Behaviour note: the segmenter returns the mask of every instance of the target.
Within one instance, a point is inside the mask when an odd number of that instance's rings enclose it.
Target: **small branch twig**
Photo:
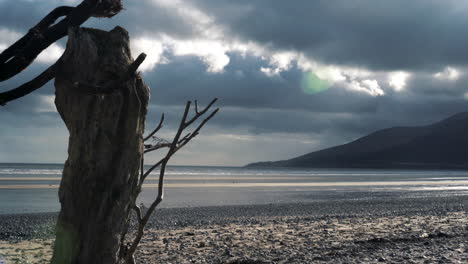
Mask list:
[[[145,154],[149,152],[150,152],[163,148],[170,148],[171,144],[172,143],[160,143],[162,144],[158,144],[149,148],[144,151]]]
[[[147,136],[143,139],[144,142],[150,139],[155,134],[163,127],[163,124],[165,116],[164,113],[162,113],[159,123],[155,129]]]
[[[187,102],[182,119],[175,137],[174,138],[171,144],[172,146],[167,154],[167,155],[171,156],[175,153],[174,150],[175,150],[177,146],[176,142],[179,142],[180,135],[183,131],[185,129],[198,119],[200,117],[207,112],[212,105],[218,100],[215,97],[205,109],[197,114],[191,119],[189,121],[185,121],[187,120],[188,113],[190,108],[191,102]],[[162,163],[162,159],[160,161],[152,166],[149,170],[144,173],[143,180],[155,169]],[[210,120],[214,115],[215,113],[210,115]],[[220,109],[216,109],[215,112],[216,112]],[[203,123],[205,123],[209,120],[207,120]],[[192,138],[196,136],[195,134]]]
[[[133,209],[136,211],[137,217],[139,224],[142,220],[142,215],[141,208],[139,206],[135,205],[134,205]]]
[[[130,78],[134,77],[138,68],[145,59],[147,54],[141,53],[133,63],[129,67],[126,73],[122,76],[116,80],[113,80],[104,85],[98,85],[88,84],[80,82],[74,82],[73,85],[78,91],[86,93],[95,94],[109,94],[113,92],[123,85],[122,84],[129,80]]]
[[[196,114],[192,119],[187,122],[186,123],[184,129],[189,126],[194,122],[201,116],[205,114],[218,99],[216,98],[215,98],[200,112],[196,113]]]

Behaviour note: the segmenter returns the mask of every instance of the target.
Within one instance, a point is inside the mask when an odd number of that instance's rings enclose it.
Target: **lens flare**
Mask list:
[[[314,94],[322,92],[330,88],[330,83],[329,81],[320,79],[316,74],[312,72],[307,72],[309,73],[304,73],[304,74],[301,81],[301,87],[304,93],[309,94]]]

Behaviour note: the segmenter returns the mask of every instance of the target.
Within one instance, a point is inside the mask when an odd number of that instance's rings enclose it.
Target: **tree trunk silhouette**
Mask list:
[[[143,154],[143,134],[149,96],[149,90],[138,74],[132,74],[131,68],[133,61],[130,51],[128,34],[123,28],[117,27],[110,32],[85,28],[73,28],[69,30],[69,38],[63,60],[57,69],[55,81],[56,93],[55,104],[69,132],[68,158],[65,164],[59,191],[61,208],[56,227],[56,239],[52,261],[56,264],[69,263],[120,263],[124,254],[121,237],[125,231],[135,199],[139,192],[138,187],[140,162]]]

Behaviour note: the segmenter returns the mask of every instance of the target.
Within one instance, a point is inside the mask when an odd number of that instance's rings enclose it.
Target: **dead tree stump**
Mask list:
[[[121,237],[126,228],[134,200],[138,192],[137,188],[141,158],[143,153],[143,134],[149,96],[149,90],[138,75],[128,75],[128,70],[133,60],[130,52],[128,34],[123,28],[117,27],[110,32],[85,28],[70,29],[66,52],[55,79],[56,95],[55,104],[69,132],[68,158],[65,164],[59,191],[61,207],[56,230],[56,239],[52,263],[91,263],[112,264],[121,262],[118,257],[122,254]],[[115,80],[123,80],[117,84]]]

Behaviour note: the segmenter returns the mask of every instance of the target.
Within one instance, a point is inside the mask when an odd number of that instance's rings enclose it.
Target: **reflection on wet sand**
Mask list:
[[[432,186],[443,185],[452,185],[459,186],[468,185],[468,181],[461,181],[450,180],[446,181],[383,181],[361,182],[265,182],[255,182],[251,183],[243,182],[235,183],[237,182],[229,183],[166,183],[165,186],[169,188],[224,188],[222,187],[235,188],[260,187],[316,187],[339,186],[415,186],[428,185]],[[56,184],[33,184],[29,185],[0,185],[0,189],[51,189],[60,187]],[[158,186],[157,184],[145,184],[144,187],[149,188],[154,188]]]
[[[194,181],[217,180],[316,180],[325,179],[325,177],[313,177],[309,176],[295,177],[252,177],[248,176],[234,177],[188,177],[166,176],[166,180],[177,181]],[[3,181],[59,181],[62,179],[59,177],[0,177],[0,182]],[[148,177],[147,180],[158,180],[158,177]]]

